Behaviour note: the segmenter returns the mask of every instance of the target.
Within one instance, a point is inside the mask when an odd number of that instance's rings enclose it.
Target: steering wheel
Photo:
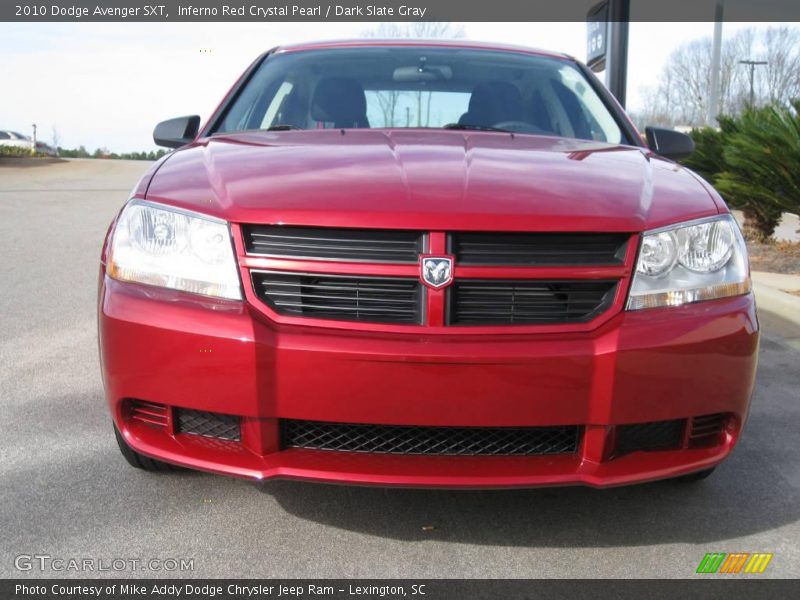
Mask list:
[[[501,129],[513,132],[526,133],[544,133],[544,130],[525,121],[515,120],[510,120],[492,124],[493,128]]]

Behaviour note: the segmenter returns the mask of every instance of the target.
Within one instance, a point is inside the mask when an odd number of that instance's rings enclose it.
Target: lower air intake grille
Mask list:
[[[316,318],[366,322],[420,324],[422,320],[422,294],[418,278],[330,275],[295,273],[253,272],[252,277],[255,293],[279,314]]]
[[[613,301],[616,281],[579,280],[575,281],[504,280],[456,280],[450,291],[449,323],[453,324],[478,325],[498,325],[583,322],[589,320],[609,307]]]
[[[240,422],[239,417],[215,413],[183,409],[176,409],[176,432],[226,440],[240,441]]]
[[[707,447],[716,445],[720,442],[727,418],[726,414],[720,413],[696,417],[692,418],[689,439],[689,447],[695,448],[700,447]]]
[[[582,428],[575,426],[521,428],[499,427],[492,428],[478,427],[431,427],[349,424],[295,420],[281,421],[282,447],[296,447],[310,449],[389,454],[428,455],[538,455],[574,453],[578,450]]]
[[[168,414],[169,410],[167,406],[160,404],[139,400],[130,400],[128,406],[128,410],[129,420],[136,421],[155,427],[164,428],[168,427]]]
[[[663,421],[617,426],[616,431],[617,435],[616,450],[616,456],[640,450],[659,450],[678,449],[681,445],[686,423],[684,419],[679,420]]]

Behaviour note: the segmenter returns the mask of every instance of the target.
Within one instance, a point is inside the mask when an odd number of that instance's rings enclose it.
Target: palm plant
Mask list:
[[[725,169],[715,179],[715,185],[732,205],[740,207],[754,222],[761,238],[770,238],[784,211],[800,213],[800,114],[800,101],[793,101],[788,107],[770,106],[746,111],[738,122],[735,133],[728,138],[724,151]]]

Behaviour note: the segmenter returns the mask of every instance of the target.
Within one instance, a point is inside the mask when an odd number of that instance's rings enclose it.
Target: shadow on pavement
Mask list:
[[[800,433],[792,433],[796,421],[787,414],[796,410],[785,387],[774,392],[757,391],[752,413],[743,436],[732,456],[708,479],[698,482],[665,481],[603,490],[580,487],[523,490],[469,491],[350,487],[277,480],[254,486],[273,497],[285,511],[295,516],[332,527],[398,540],[436,540],[485,545],[563,547],[606,547],[680,543],[706,544],[767,531],[799,520],[800,502],[795,485],[798,475]]]
[[[465,491],[364,488],[281,481],[268,482],[256,486],[264,493],[273,496],[285,511],[298,517],[337,528],[401,540],[437,540],[498,546],[607,547],[681,543],[707,544],[766,531],[796,522],[800,516],[800,429],[796,426],[799,408],[800,372],[797,368],[797,354],[785,343],[785,336],[794,331],[774,321],[773,315],[762,315],[764,330],[761,341],[760,364],[750,416],[743,435],[732,456],[708,479],[698,482],[665,481],[603,490],[580,487],[523,490]]]

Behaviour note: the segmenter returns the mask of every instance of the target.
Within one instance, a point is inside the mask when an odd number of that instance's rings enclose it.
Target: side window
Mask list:
[[[0,131],[0,139],[10,139],[10,135],[7,133],[3,131]]]

